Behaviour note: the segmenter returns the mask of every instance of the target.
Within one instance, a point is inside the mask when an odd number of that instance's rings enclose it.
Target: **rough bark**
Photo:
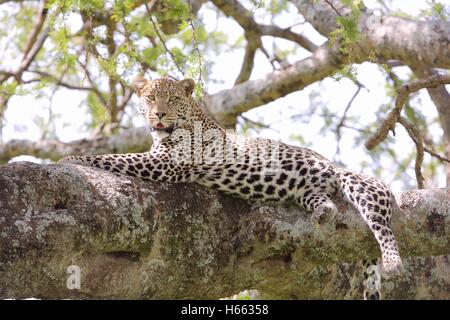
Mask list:
[[[307,214],[295,206],[248,202],[194,185],[152,183],[91,168],[71,165],[39,165],[23,162],[0,166],[0,298],[22,298],[26,297],[51,298],[217,298],[229,296],[244,289],[253,288],[261,290],[266,297],[289,298],[343,298],[341,290],[327,290],[330,286],[329,276],[334,264],[379,256],[377,244],[359,216],[343,200],[335,199],[342,215],[338,221],[320,225],[311,224]],[[442,255],[450,255],[450,189],[429,189],[398,194],[399,204],[404,211],[396,213],[393,225],[403,257]],[[66,289],[67,268],[70,264],[81,267],[81,290]],[[402,278],[414,293],[416,283],[410,278]],[[356,269],[350,267],[345,273]]]
[[[405,271],[400,276],[393,279],[382,279],[381,286],[382,299],[386,300],[393,299],[450,299],[450,255],[435,257],[411,257],[404,259]],[[361,263],[339,263],[334,265],[316,267],[309,272],[299,280],[299,286],[303,287],[309,298],[320,299],[361,299],[361,294],[363,291],[363,286],[362,275],[364,271]]]
[[[362,33],[358,44],[367,51],[372,51],[379,58],[385,61],[392,60],[398,60],[410,66],[450,68],[450,22],[442,20],[429,20],[425,21],[409,19],[391,15],[374,16],[372,12],[363,10],[360,16],[359,25],[359,31]],[[332,0],[319,2],[312,0],[292,0],[291,2],[295,5],[304,18],[317,30],[327,38],[338,26],[335,19],[339,16],[347,16],[351,13],[339,0]]]

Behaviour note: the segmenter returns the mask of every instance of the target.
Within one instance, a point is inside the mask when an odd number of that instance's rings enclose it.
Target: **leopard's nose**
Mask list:
[[[164,112],[155,112],[153,113],[161,119],[167,114]]]

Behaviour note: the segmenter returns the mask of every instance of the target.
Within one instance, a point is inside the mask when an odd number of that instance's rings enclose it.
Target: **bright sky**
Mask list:
[[[332,160],[336,151],[336,141],[334,132],[320,133],[324,118],[314,114],[306,123],[290,118],[295,115],[306,115],[311,104],[324,103],[340,117],[357,88],[348,80],[337,81],[329,78],[309,86],[303,90],[292,94],[246,113],[247,118],[272,125],[273,130],[250,131],[251,135],[265,137],[299,145],[299,141],[289,138],[294,134],[301,134],[305,136],[306,146],[322,154]],[[38,140],[41,133],[35,119],[48,119],[48,99],[37,99],[32,96],[15,96],[11,100],[6,113],[6,124],[3,131],[3,142],[14,138]],[[363,129],[376,120],[375,113],[379,106],[387,101],[385,89],[385,78],[376,65],[365,63],[357,67],[357,78],[369,91],[363,89],[353,103],[348,115],[362,116],[360,122],[346,124]],[[87,106],[81,104],[83,97],[82,93],[68,90],[59,90],[53,97],[53,114],[58,117],[55,127],[58,138],[64,142],[85,137],[87,133],[83,126],[88,118]],[[214,62],[212,69],[212,78],[222,81],[215,83],[208,83],[207,92],[211,94],[226,88],[231,88],[240,69],[244,49],[212,56],[205,56],[205,60]],[[359,133],[353,130],[343,130],[340,159],[347,167],[357,171],[361,170],[370,175],[374,175],[374,168],[370,167],[371,160],[362,140],[355,144],[354,139]],[[242,29],[233,20],[222,17],[217,21],[213,5],[209,4],[200,10],[208,30],[218,29],[227,33],[231,42],[242,34]],[[384,156],[382,163],[382,171],[382,179],[396,191],[415,187],[413,163],[406,173],[410,179],[410,185],[406,186],[394,176],[392,168],[398,165]],[[393,7],[415,16],[424,8],[428,8],[428,1],[423,0],[409,1],[393,0]],[[397,152],[406,154],[414,149],[414,145],[404,130],[398,126],[395,142]],[[257,79],[272,71],[272,67],[264,56],[258,51],[254,70],[250,78]],[[418,95],[421,103],[417,108],[430,119],[438,117],[435,108],[424,90]],[[294,30],[305,34],[317,44],[323,43],[325,39],[316,33],[306,24],[296,26]],[[283,28],[300,21],[293,9],[291,14],[285,14],[272,21]],[[436,141],[440,141],[442,134],[439,125],[435,124],[429,127]],[[433,181],[429,186],[445,187],[445,177],[442,169],[438,181]],[[291,62],[306,57],[309,53],[301,49],[298,54],[290,59]],[[407,68],[396,68],[395,73],[405,79],[408,74]],[[257,10],[255,16],[258,22],[271,23],[268,16],[264,18]],[[277,40],[277,47],[290,47],[295,45],[285,40]],[[145,124],[140,117],[132,120],[137,127]],[[369,8],[374,8],[377,0],[364,1]],[[272,48],[272,39],[268,38],[263,40],[267,48]],[[29,160],[33,161],[33,157],[19,157],[14,160]],[[133,96],[133,102],[137,104],[137,99]],[[76,28],[77,21],[71,21]]]

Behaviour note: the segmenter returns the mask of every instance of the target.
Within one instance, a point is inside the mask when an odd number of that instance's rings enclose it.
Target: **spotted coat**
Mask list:
[[[305,209],[314,213],[312,217],[332,216],[337,213],[337,208],[330,198],[338,193],[342,194],[359,212],[379,243],[382,255],[382,266],[386,274],[395,274],[400,271],[402,264],[394,235],[390,227],[390,222],[395,200],[389,188],[382,182],[374,178],[339,167],[319,154],[309,149],[276,142],[272,140],[237,136],[226,131],[205,115],[200,106],[191,96],[195,83],[189,79],[178,81],[167,79],[148,80],[138,77],[133,82],[133,86],[140,99],[140,110],[150,125],[154,144],[149,152],[134,154],[117,154],[90,156],[73,156],[64,158],[60,162],[86,165],[154,181],[181,182],[193,182],[247,199],[254,199],[280,201],[293,201]]]

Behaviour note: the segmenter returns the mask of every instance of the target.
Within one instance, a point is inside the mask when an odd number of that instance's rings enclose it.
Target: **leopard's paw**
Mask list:
[[[397,257],[390,257],[386,259],[383,259],[383,264],[382,273],[385,278],[389,278],[394,277],[400,274],[403,270],[403,264],[400,257],[396,256]]]
[[[321,224],[334,221],[335,220],[337,215],[338,215],[338,210],[336,206],[333,202],[329,201],[322,204],[320,204],[312,214],[311,216],[311,220],[316,223]]]

